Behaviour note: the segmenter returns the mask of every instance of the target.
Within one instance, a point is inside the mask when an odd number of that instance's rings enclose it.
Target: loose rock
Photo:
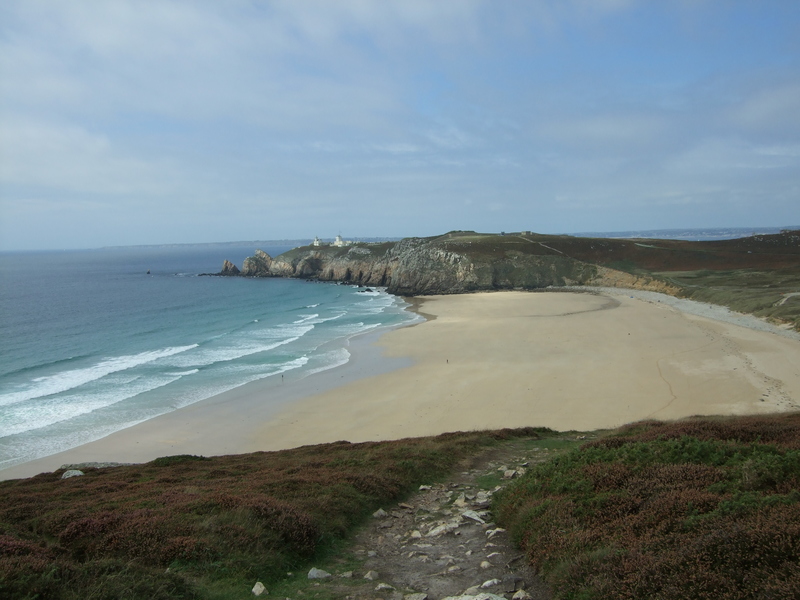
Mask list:
[[[77,476],[82,476],[85,474],[81,471],[76,469],[73,469],[66,471],[62,474],[61,479],[65,479]]]
[[[483,524],[487,523],[482,519],[478,513],[472,510],[468,510],[461,514],[467,518],[474,520],[482,524]]]
[[[458,522],[447,522],[449,523],[442,524],[432,529],[427,533],[427,537],[434,537],[454,530],[458,528]]]
[[[327,579],[332,577],[331,574],[323,570],[315,568],[312,568],[307,575],[308,579]]]
[[[489,593],[484,592],[476,595],[472,595],[452,596],[441,599],[443,600],[506,600],[504,597]]]
[[[264,585],[260,582],[256,582],[256,583],[252,589],[252,594],[256,596],[261,596],[261,595],[266,593],[266,589]]]
[[[489,539],[500,533],[505,532],[505,529],[501,528],[497,528],[493,530],[488,530],[485,532]]]

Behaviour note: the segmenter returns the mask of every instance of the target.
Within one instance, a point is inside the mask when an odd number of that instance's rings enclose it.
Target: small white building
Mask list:
[[[316,235],[312,243],[313,246],[317,247],[321,246],[321,242],[317,236]]]
[[[343,247],[349,245],[342,239],[341,235],[337,235],[332,245],[336,247]]]

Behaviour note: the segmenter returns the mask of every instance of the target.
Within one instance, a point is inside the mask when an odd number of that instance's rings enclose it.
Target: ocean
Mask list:
[[[799,230],[800,226],[771,227],[723,228],[707,228],[640,230],[634,230],[610,232],[586,232],[570,234],[575,236],[588,237],[634,239],[638,238],[653,239],[667,239],[693,241],[710,241],[734,239],[757,235],[767,235],[778,234],[785,230]]]
[[[382,290],[296,280],[207,277],[198,274],[218,272],[225,258],[241,267],[244,258],[253,254],[257,246],[202,245],[194,246],[110,248],[97,250],[0,253],[0,469],[81,445],[143,421],[259,379],[283,376],[289,381],[344,364],[348,359],[348,339],[357,334],[414,322],[420,318],[404,309],[407,304]],[[289,246],[258,246],[275,257]]]

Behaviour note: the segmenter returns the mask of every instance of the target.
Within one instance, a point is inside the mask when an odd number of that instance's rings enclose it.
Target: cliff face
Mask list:
[[[247,258],[244,260],[241,273],[246,276],[264,277],[271,276],[270,270],[273,260],[267,253],[261,250],[256,250],[255,255]]]
[[[452,238],[444,236],[440,238],[408,238],[396,243],[386,244],[363,244],[342,248],[326,246],[298,248],[274,258],[259,250],[243,263],[242,274],[247,276],[290,277],[345,282],[368,286],[386,286],[390,293],[408,296],[427,294],[446,294],[498,289],[533,289],[546,287],[588,283],[596,274],[596,267],[564,256],[521,252],[513,243],[503,244],[503,240],[488,248],[481,240],[473,249],[464,245],[463,238],[458,238],[458,250],[453,248]]]
[[[310,246],[296,248],[274,258],[260,250],[243,262],[241,275],[261,277],[288,277],[343,282],[368,286],[383,286],[395,295],[450,294],[486,290],[517,289],[530,290],[574,285],[605,286],[640,289],[690,297],[791,324],[800,331],[800,303],[793,303],[800,279],[800,231],[785,231],[779,234],[713,242],[599,238],[584,238],[562,235],[544,235],[528,232],[500,235],[458,231],[433,238],[408,238],[398,242],[370,244],[361,243],[346,247]],[[236,275],[235,267],[227,261],[220,275]]]
[[[229,276],[235,276],[240,274],[239,270],[234,264],[227,260],[224,260],[222,270],[218,275]]]

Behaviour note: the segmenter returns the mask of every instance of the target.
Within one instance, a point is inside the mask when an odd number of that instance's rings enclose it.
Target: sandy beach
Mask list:
[[[418,298],[414,300],[428,321],[375,336],[364,336],[352,342],[349,364],[296,381],[261,380],[140,424],[78,448],[0,471],[2,480],[55,470],[63,464],[93,461],[142,462],[173,454],[215,455],[279,449],[342,440],[354,442],[431,435],[449,431],[541,425],[559,430],[587,430],[612,427],[647,418],[670,420],[695,415],[740,415],[800,410],[800,340],[679,310],[653,295],[637,299],[623,290],[608,290],[598,294],[558,292],[539,293],[503,292]]]

